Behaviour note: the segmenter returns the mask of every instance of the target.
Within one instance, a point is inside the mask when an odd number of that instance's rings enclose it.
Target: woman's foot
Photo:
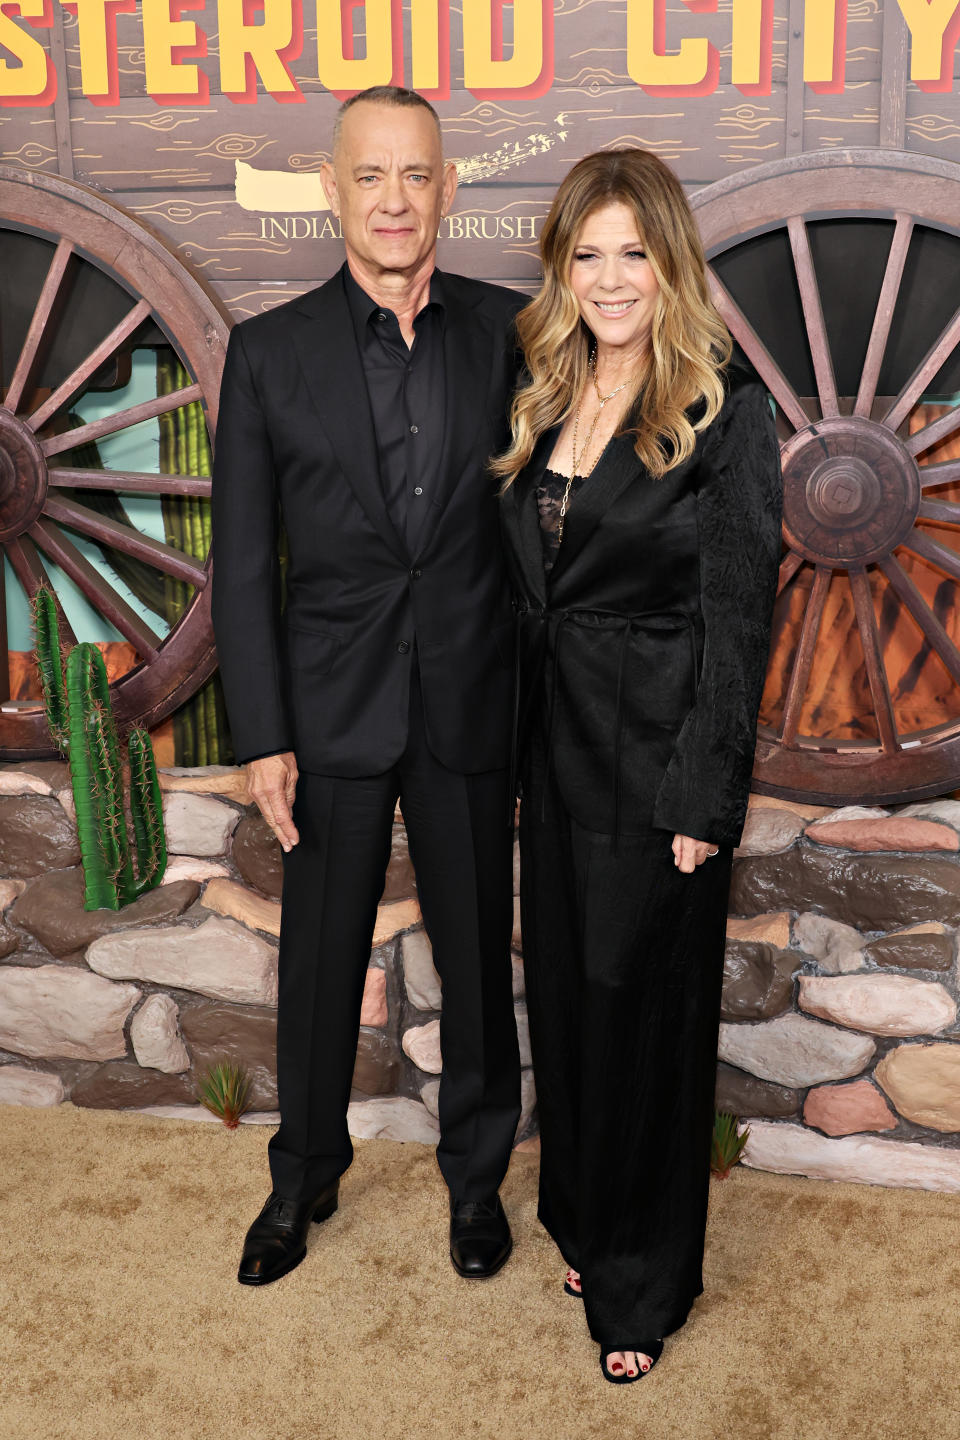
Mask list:
[[[657,1362],[662,1352],[663,1344],[661,1340],[646,1342],[646,1349],[642,1350],[615,1351],[605,1353],[601,1351],[600,1359],[601,1369],[605,1379],[616,1384],[632,1383],[648,1373]]]
[[[578,1272],[572,1269],[568,1269],[564,1281],[564,1292],[577,1298],[582,1298],[581,1278]]]

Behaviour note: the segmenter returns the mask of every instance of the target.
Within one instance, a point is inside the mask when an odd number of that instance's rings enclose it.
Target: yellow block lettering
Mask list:
[[[719,56],[714,46],[703,37],[682,39],[675,54],[666,54],[665,0],[628,0],[627,19],[627,67],[630,77],[648,92],[663,95],[708,94],[715,90],[719,77]],[[696,9],[715,8],[698,2]]]
[[[256,101],[257,74],[269,93],[276,99],[303,97],[285,62],[299,54],[302,38],[299,6],[288,0],[264,0],[262,24],[245,24],[245,0],[218,0],[218,16],[221,90],[235,100]]]
[[[955,0],[914,0],[897,0],[911,35],[911,54],[910,77],[916,83],[932,82],[938,86],[952,78],[952,56],[960,26],[960,6]]]
[[[396,45],[394,30],[393,6],[390,0],[365,0],[363,7],[365,14],[366,55],[362,58],[353,58],[351,33],[345,32],[344,20],[352,21],[353,12],[358,6],[351,5],[348,0],[317,0],[318,77],[323,85],[342,99],[368,87],[400,82],[395,75]]]
[[[542,0],[513,0],[513,43],[510,58],[503,58],[503,0],[463,0],[464,85],[475,95],[488,96],[492,93],[528,91],[539,85],[544,69],[545,14]]]
[[[208,88],[206,81],[195,64],[184,64],[180,56],[174,57],[174,50],[186,49],[198,57],[206,53],[206,36],[195,22],[180,18],[180,11],[202,5],[202,0],[142,0],[146,88],[154,99],[205,98]]]
[[[56,78],[54,67],[42,45],[29,31],[18,26],[8,11],[16,9],[24,19],[33,20],[44,26],[50,26],[52,18],[48,0],[21,0],[16,6],[5,4],[0,10],[0,46],[11,54],[19,64],[15,65],[0,56],[0,102],[6,103],[51,102],[55,96]]]

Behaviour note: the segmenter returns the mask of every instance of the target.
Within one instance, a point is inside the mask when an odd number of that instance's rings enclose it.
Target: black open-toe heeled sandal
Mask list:
[[[663,1348],[663,1340],[653,1340],[625,1346],[616,1346],[600,1353],[600,1368],[605,1379],[614,1384],[626,1384],[633,1383],[650,1373],[662,1354]],[[625,1368],[622,1375],[613,1374],[606,1365],[609,1354],[631,1352],[643,1354],[649,1357],[651,1363],[646,1371],[639,1368],[635,1375],[630,1375]]]
[[[564,1292],[569,1295],[581,1300],[583,1299],[582,1286],[582,1281],[580,1290],[573,1287],[565,1277],[563,1288]]]

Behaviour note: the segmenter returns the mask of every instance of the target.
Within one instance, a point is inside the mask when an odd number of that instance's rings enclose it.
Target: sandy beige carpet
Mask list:
[[[263,1292],[238,1286],[234,1277],[241,1235],[265,1194],[265,1128],[223,1128],[63,1107],[47,1111],[1,1107],[2,1195],[0,1434],[3,1440],[464,1440],[769,1440],[952,1440],[960,1434],[960,1201],[950,1196],[800,1181],[740,1170],[714,1188],[707,1260],[707,1291],[651,1376],[628,1388],[605,1385],[577,1303],[561,1294],[562,1265],[535,1220],[536,1157],[516,1156],[504,1190],[517,1242],[514,1259],[496,1280],[472,1285],[456,1278],[446,1257],[444,1196],[432,1151],[416,1145],[364,1142],[343,1185],[341,1211],[312,1235],[310,1253],[300,1269]]]

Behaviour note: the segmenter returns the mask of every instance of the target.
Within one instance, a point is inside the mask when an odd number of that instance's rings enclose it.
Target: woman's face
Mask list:
[[[595,211],[584,222],[571,260],[570,281],[582,317],[601,348],[611,347],[640,355],[647,349],[659,288],[653,268],[646,257],[633,213],[626,205],[616,202]]]

